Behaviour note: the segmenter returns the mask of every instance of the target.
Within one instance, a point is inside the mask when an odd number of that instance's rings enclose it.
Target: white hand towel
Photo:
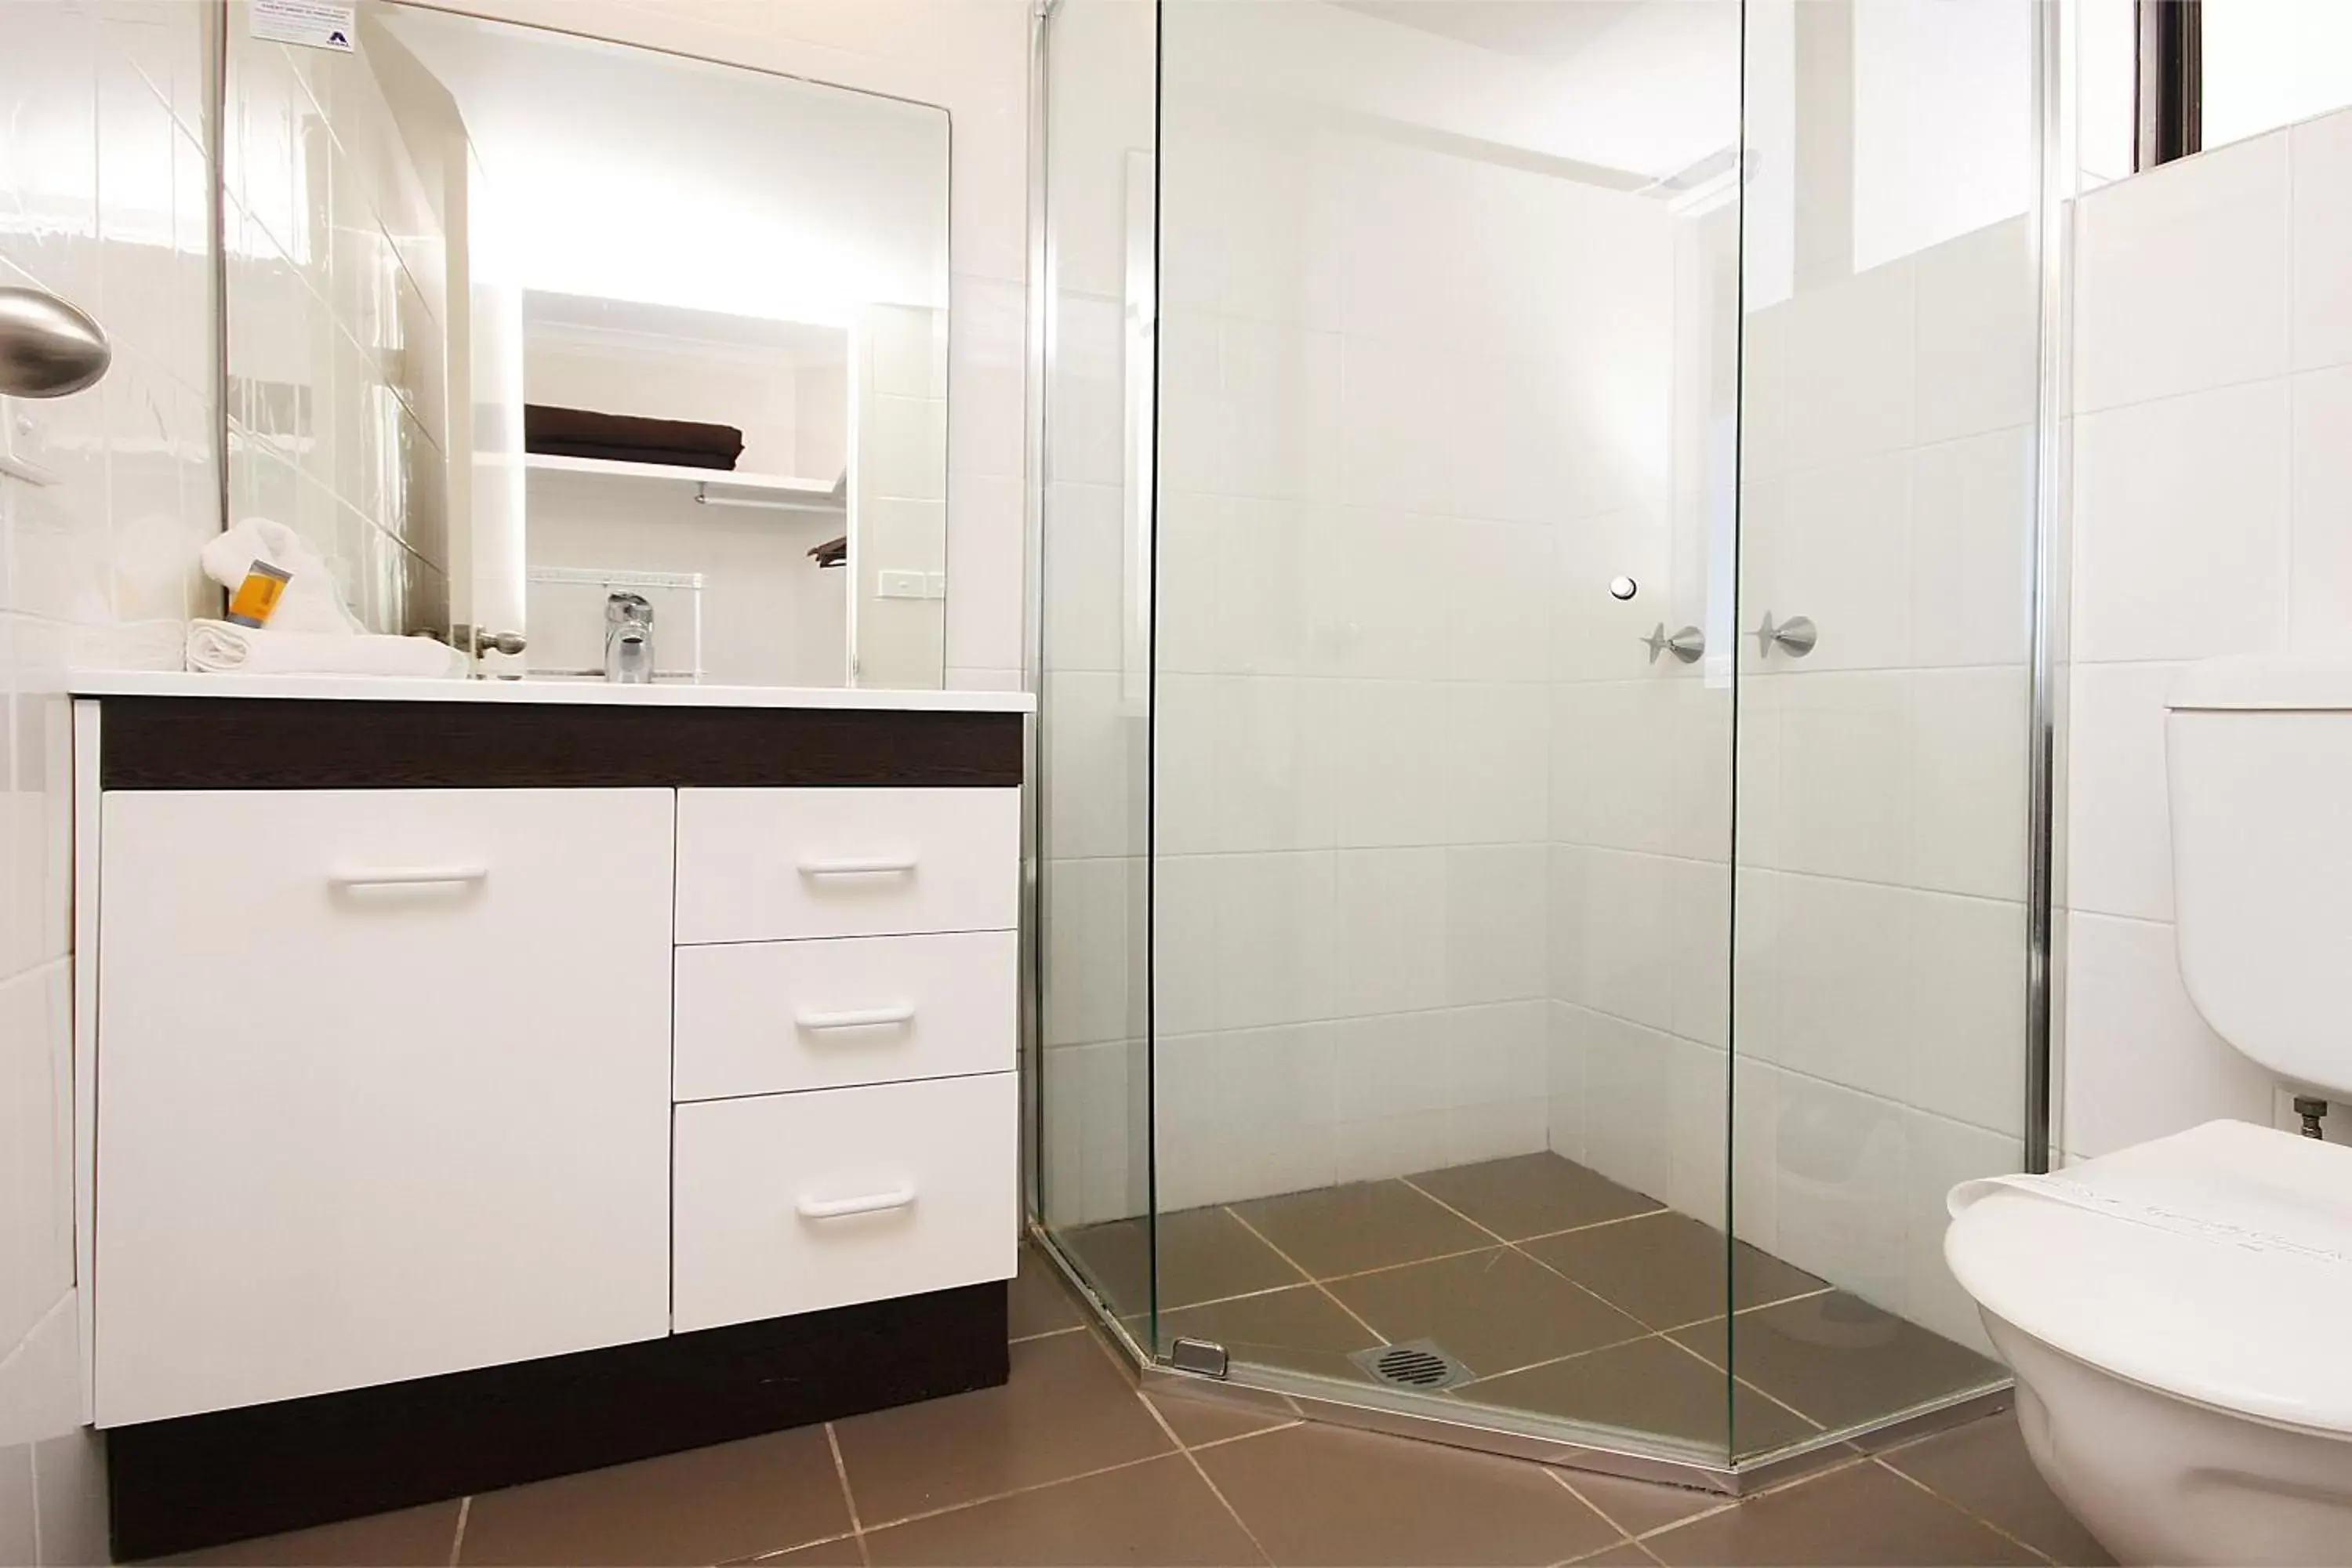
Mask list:
[[[455,648],[429,638],[366,634],[308,633],[249,628],[214,619],[191,622],[186,643],[186,667],[199,672],[260,674],[331,674],[458,679],[466,675],[466,662]]]
[[[363,634],[367,629],[344,603],[326,563],[288,526],[263,518],[247,518],[206,542],[199,556],[205,574],[233,594],[257,558],[291,574],[268,623],[268,629],[284,633]]]

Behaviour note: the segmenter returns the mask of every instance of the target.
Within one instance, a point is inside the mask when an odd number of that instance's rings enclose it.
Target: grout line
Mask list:
[[[471,1494],[459,1498],[459,1507],[448,1560],[450,1568],[456,1568],[461,1558],[466,1532],[470,1514]]]
[[[1181,1447],[1051,1479],[1013,1488],[887,1520],[860,1529],[861,1542],[864,1538],[902,1525],[929,1520],[982,1505],[1042,1491],[1077,1481],[1129,1469],[1171,1458],[1182,1452]]]
[[[850,1534],[856,1537],[861,1563],[870,1563],[859,1513],[846,1471],[845,1461],[838,1441],[835,1422],[827,1421],[824,1425],[824,1434],[845,1503],[850,1525]]]
[[[1507,1245],[1518,1246],[1560,1237],[1667,1215],[1689,1218],[1669,1205],[1662,1205],[1635,1213],[1511,1239]]]
[[[1819,1433],[1831,1430],[1826,1425],[1727,1367],[1718,1366],[1692,1347],[1668,1334],[1661,1334],[1661,1338],[1712,1371],[1725,1375],[1732,1382],[1782,1409]]]
[[[1645,1328],[1641,1320],[1619,1306],[1583,1282],[1549,1265],[1484,1225],[1414,1184],[1410,1177],[1397,1178],[1406,1186],[1487,1235],[1494,1237],[1500,1247],[1562,1279],[1605,1307],[1624,1316]],[[1645,1217],[1644,1216],[1622,1216],[1619,1222],[1599,1222],[1602,1224],[1622,1223],[1623,1218]],[[1630,1339],[1617,1342],[1622,1343],[1633,1342]],[[1554,1235],[1568,1233],[1559,1232]],[[1636,1339],[1642,1336],[1633,1336]]]
[[[1191,1451],[1202,1451],[1246,1441],[1276,1432],[1309,1425],[1306,1418],[1294,1416],[1290,1419],[1265,1427],[1184,1446]]]
[[[1158,1406],[1138,1389],[1137,1397],[1170,1440],[1257,1552],[1263,1563],[1271,1564],[1274,1560],[1254,1531],[1207,1472],[1191,1447],[1182,1441]]]
[[[773,1561],[802,1551],[856,1539],[856,1531],[842,1532],[791,1547],[781,1548],[745,1559],[730,1560],[735,1563],[761,1563]],[[862,1541],[858,1541],[862,1562],[864,1554]]]
[[[1690,1329],[1743,1315],[1748,1315],[1801,1301],[1836,1293],[1838,1287],[1825,1285],[1822,1288],[1737,1309],[1728,1313],[1717,1313],[1671,1325],[1657,1331],[1667,1334],[1678,1333]]]
[[[1083,1323],[1075,1323],[1063,1328],[1045,1331],[1031,1334],[1013,1336],[1008,1339],[1008,1345],[1023,1344],[1071,1333],[1084,1331],[1087,1326]]]
[[[1546,1465],[1544,1468],[1553,1480],[1619,1533],[1622,1544],[1633,1541],[1633,1532],[1612,1516],[1577,1489],[1559,1467]],[[1580,1555],[1590,1556],[1595,1553],[1588,1552]],[[1605,1547],[1595,1550],[1609,1550]]]
[[[1374,1343],[1386,1343],[1385,1336],[1328,1289],[1324,1281],[1310,1273],[1230,1206],[1225,1210],[1235,1221],[1291,1267],[1306,1277],[1308,1283],[1348,1317],[1371,1336]]]
[[[2056,1568],[2055,1559],[1976,1510],[1943,1494],[1925,1482],[1894,1467],[1878,1455],[1869,1455],[1866,1460],[1979,1524],[2036,1557]]]

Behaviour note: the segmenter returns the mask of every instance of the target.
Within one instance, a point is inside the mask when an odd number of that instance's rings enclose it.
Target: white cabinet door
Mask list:
[[[516,790],[109,793],[101,806],[95,1299],[97,1421],[110,1426],[404,1379],[658,1336],[667,1330],[670,924],[674,795],[667,790]]]
[[[1007,1279],[1015,1271],[1018,1223],[1016,1075],[1006,1073],[683,1104],[677,1108],[675,1324],[682,1331]]]

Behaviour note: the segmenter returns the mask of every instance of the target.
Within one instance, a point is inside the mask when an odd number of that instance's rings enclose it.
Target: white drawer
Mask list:
[[[676,951],[674,1096],[690,1100],[1012,1070],[1015,1063],[1017,934],[1008,931],[906,936],[687,946]]]
[[[682,943],[1013,929],[1017,923],[1019,872],[1019,790],[1011,788],[689,788],[679,791],[676,939]]]
[[[1010,1278],[1016,1265],[1016,1075],[1008,1073],[687,1104],[675,1109],[673,1326],[685,1331]]]

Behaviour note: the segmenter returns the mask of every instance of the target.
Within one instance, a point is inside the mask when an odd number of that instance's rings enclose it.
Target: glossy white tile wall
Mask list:
[[[53,1563],[103,1562],[102,1485],[97,1443],[84,1431],[71,1231],[69,826],[70,739],[63,675],[77,647],[96,644],[118,622],[184,620],[205,595],[193,570],[194,551],[216,526],[205,177],[203,8],[166,0],[32,0],[8,8],[0,88],[11,121],[0,166],[0,283],[46,287],[89,309],[110,331],[116,362],[98,388],[52,401],[0,400],[16,451],[59,476],[48,489],[0,479],[0,673],[7,710],[0,734],[0,1559]]]
[[[2022,215],[1844,279],[1816,283],[1746,319],[1740,573],[1744,624],[1802,614],[1817,622],[1821,642],[1801,662],[1742,640],[1738,776],[1738,861],[1734,976],[1733,1226],[1741,1237],[1945,1336],[1983,1347],[1975,1310],[1941,1266],[1942,1194],[1955,1180],[2016,1168],[2021,1162],[2026,1018],[2024,889],[2036,279]]]
[[[2207,1028],[2181,988],[2175,955],[2163,752],[2163,700],[2186,662],[2221,655],[2343,646],[2352,632],[2352,113],[2338,113],[2231,145],[2097,189],[2075,204],[2073,311],[2074,578],[2067,940],[2062,1148],[2085,1158],[2221,1116],[2270,1122],[2277,1112],[2275,1085]]]

